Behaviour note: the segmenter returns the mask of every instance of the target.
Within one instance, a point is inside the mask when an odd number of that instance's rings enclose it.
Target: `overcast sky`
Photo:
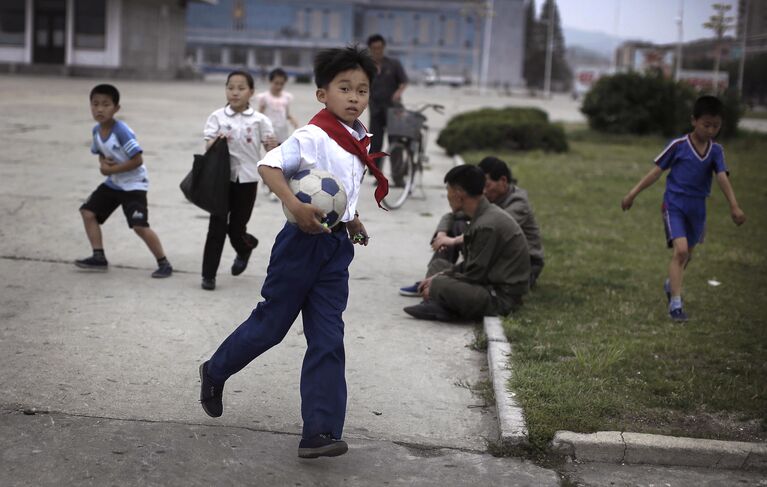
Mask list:
[[[680,3],[684,3],[683,28],[683,37],[685,41],[713,36],[711,31],[701,26],[714,12],[711,6],[714,2],[732,5],[729,14],[737,18],[737,0],[556,0],[562,20],[563,26],[593,31],[598,31],[623,38],[647,40],[659,43],[676,42],[678,34],[676,20],[679,14]],[[535,0],[539,10],[544,0]]]

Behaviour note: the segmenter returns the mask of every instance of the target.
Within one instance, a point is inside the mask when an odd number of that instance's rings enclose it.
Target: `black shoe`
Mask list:
[[[75,265],[79,268],[96,271],[108,271],[108,261],[104,258],[99,258],[92,256],[87,258],[75,260]]]
[[[236,276],[242,274],[247,267],[249,258],[251,253],[250,252],[245,256],[241,256],[238,254],[235,258],[231,268],[231,275]]]
[[[216,286],[216,282],[215,278],[202,278],[201,287],[205,290],[210,290],[210,291],[214,290]]]
[[[208,360],[200,365],[199,372],[201,383],[200,402],[205,413],[211,417],[221,417],[223,410],[222,397],[223,389],[223,385],[219,386],[214,384],[207,374],[208,364]]]
[[[322,434],[308,439],[301,439],[298,451],[298,457],[303,458],[333,457],[342,455],[348,451],[348,446],[345,441],[332,438],[330,434]]]
[[[231,272],[233,276],[239,275],[247,268],[248,262],[253,250],[257,247],[259,243],[258,239],[254,236],[249,234],[245,234],[244,239],[245,243],[251,249],[245,254],[240,254],[238,253],[235,259],[231,268]]]
[[[456,316],[438,304],[432,301],[422,301],[420,304],[403,308],[405,312],[417,319],[443,321],[449,322],[458,320]]]
[[[166,263],[159,266],[157,270],[154,271],[151,275],[152,278],[166,278],[172,276],[173,269],[170,263]]]

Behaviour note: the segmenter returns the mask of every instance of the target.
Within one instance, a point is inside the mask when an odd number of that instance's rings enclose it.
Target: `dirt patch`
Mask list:
[[[745,420],[732,413],[716,413],[702,412],[694,414],[684,414],[672,411],[653,410],[648,417],[624,417],[619,422],[620,426],[623,431],[669,435],[734,441],[755,442],[762,442],[767,441],[767,422],[759,419],[751,419]]]

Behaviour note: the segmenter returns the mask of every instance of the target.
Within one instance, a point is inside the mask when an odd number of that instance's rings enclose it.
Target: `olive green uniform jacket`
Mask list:
[[[462,262],[445,268],[443,273],[434,277],[430,290],[430,298],[445,308],[465,318],[476,319],[489,315],[508,314],[521,304],[521,296],[529,292],[530,260],[527,241],[519,224],[505,211],[490,203],[485,197],[481,197],[477,210],[464,236],[463,252],[465,257]]]

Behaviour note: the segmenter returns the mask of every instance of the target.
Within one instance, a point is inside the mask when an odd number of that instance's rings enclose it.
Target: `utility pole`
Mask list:
[[[680,79],[681,75],[682,63],[682,55],[683,33],[684,5],[684,0],[680,0],[679,5],[679,14],[677,18],[678,35],[676,48],[675,59],[675,74],[674,78],[677,83]]]
[[[614,17],[613,34],[615,38],[619,38],[620,9],[621,0],[615,0],[615,10]],[[612,74],[616,74],[618,70],[618,54],[617,49],[614,49],[611,64]]]
[[[544,82],[544,98],[551,98],[551,77],[552,71],[553,49],[554,20],[553,17],[555,0],[550,0],[549,5],[548,20],[547,43]]]
[[[746,56],[747,42],[748,19],[749,15],[749,6],[750,2],[749,0],[745,0],[744,5],[742,23],[741,56],[739,62],[738,80],[737,87],[738,96],[742,98],[744,74]]]
[[[494,13],[494,0],[487,0],[485,7],[485,21],[483,46],[481,72],[480,81],[480,91],[484,91],[487,87],[490,58],[490,47],[492,40],[492,24]]]

